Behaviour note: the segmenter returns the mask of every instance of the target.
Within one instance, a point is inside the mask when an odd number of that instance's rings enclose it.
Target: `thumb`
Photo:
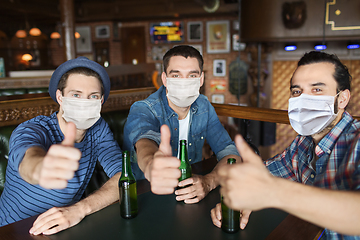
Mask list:
[[[235,138],[235,144],[240,155],[244,163],[245,162],[256,163],[260,160],[262,161],[261,159],[247,143],[241,135],[236,135]]]
[[[163,125],[162,125],[160,129],[161,137],[161,141],[159,146],[159,150],[165,155],[168,156],[172,156],[172,149],[170,143],[171,134],[170,131],[169,127],[165,124]]]
[[[66,125],[66,127],[64,135],[64,139],[61,144],[67,146],[74,146],[76,135],[76,125],[72,122],[68,122]]]

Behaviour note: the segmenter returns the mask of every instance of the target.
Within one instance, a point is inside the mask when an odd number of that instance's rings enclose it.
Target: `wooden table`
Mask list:
[[[139,214],[135,219],[126,220],[120,217],[120,211],[118,203],[113,204],[100,211],[88,216],[76,226],[53,235],[47,236],[33,236],[27,233],[37,216],[28,218],[23,220],[0,228],[0,239],[17,239],[21,240],[34,239],[70,240],[75,239],[110,239],[189,239],[253,239],[287,239],[291,240],[302,239],[317,239],[322,232],[321,228],[279,210],[275,209],[267,209],[258,211],[251,214],[249,222],[246,228],[234,234],[228,234],[213,225],[210,216],[210,210],[220,201],[219,188],[211,192],[208,196],[198,203],[189,205],[175,201],[175,194],[162,196],[156,195],[150,192],[150,185],[146,180],[138,181],[138,194]],[[210,171],[216,163],[217,160],[211,159],[193,165],[193,172],[204,174]]]

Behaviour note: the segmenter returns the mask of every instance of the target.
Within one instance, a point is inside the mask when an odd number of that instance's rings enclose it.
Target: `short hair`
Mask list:
[[[312,52],[305,53],[303,57],[299,60],[298,65],[298,67],[304,65],[309,65],[307,64],[326,62],[334,64],[335,68],[335,72],[334,72],[333,76],[337,83],[337,92],[347,89],[351,92],[351,83],[352,77],[349,72],[347,67],[343,64],[335,54],[329,54],[324,52],[316,51],[310,51]]]
[[[169,63],[171,57],[176,56],[182,56],[186,58],[191,57],[191,58],[195,58],[198,60],[200,71],[201,73],[203,70],[203,62],[204,64],[203,58],[198,50],[191,46],[187,45],[180,45],[176,46],[167,51],[163,58],[164,72],[166,73]]]
[[[102,97],[104,93],[104,88],[100,75],[96,72],[88,68],[84,67],[78,67],[70,70],[61,76],[57,88],[58,89],[61,91],[62,95],[64,95],[64,89],[66,88],[67,82],[68,77],[72,74],[81,74],[87,76],[94,77],[98,79],[101,85],[101,93]]]

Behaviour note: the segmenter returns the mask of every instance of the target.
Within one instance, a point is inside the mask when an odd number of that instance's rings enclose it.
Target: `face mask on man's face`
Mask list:
[[[201,77],[197,78],[166,78],[167,87],[166,85],[167,92],[167,96],[172,103],[179,107],[187,107],[191,105],[198,97],[199,95],[200,85],[200,81]]]
[[[318,96],[302,94],[298,97],[294,97],[289,99],[288,115],[289,117],[290,123],[294,130],[299,134],[304,136],[308,136],[313,135],[320,132],[328,126],[336,118],[337,114],[334,113],[335,97],[337,96]]]
[[[80,99],[76,98],[62,97],[62,105],[63,113],[62,117],[64,118],[66,122],[71,122],[75,123],[77,129],[84,130],[90,128],[100,118],[101,104],[101,99]]]

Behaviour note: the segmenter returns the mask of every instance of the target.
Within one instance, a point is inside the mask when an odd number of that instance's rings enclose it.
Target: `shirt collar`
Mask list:
[[[319,143],[316,147],[315,150],[317,155],[319,156],[323,154],[324,153],[330,154],[333,149],[334,146],[344,129],[351,125],[351,124],[353,120],[352,116],[347,112],[345,111],[342,116],[341,120],[331,129],[329,133],[322,138]]]

